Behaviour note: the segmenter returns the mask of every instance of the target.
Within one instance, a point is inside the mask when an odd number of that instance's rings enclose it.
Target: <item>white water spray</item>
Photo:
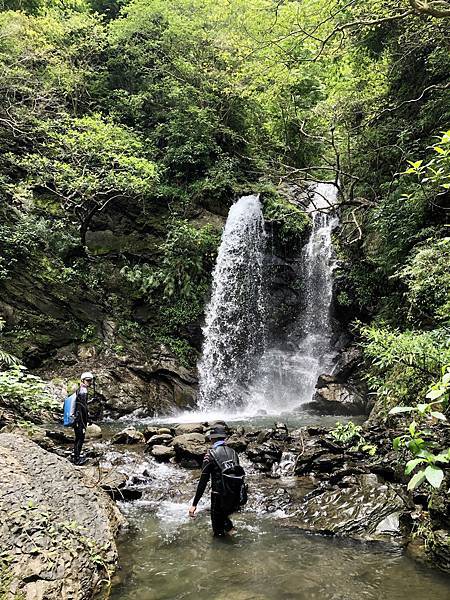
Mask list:
[[[252,195],[242,198],[231,207],[223,233],[213,277],[213,286],[211,299],[207,307],[202,358],[198,366],[199,372],[199,408],[203,411],[222,409],[228,410],[242,404],[242,395],[254,372],[254,358],[262,353],[264,341],[264,314],[262,296],[262,272],[265,244],[264,221],[258,196]]]
[[[294,330],[285,344],[279,347],[267,349],[261,360],[259,370],[254,380],[246,412],[253,413],[260,411],[275,413],[293,410],[312,399],[318,376],[328,370],[332,363],[334,356],[331,346],[332,329],[330,309],[332,300],[333,274],[334,264],[332,242],[332,232],[337,223],[337,218],[331,213],[336,202],[337,190],[333,184],[318,184],[308,211],[312,218],[312,228],[309,240],[302,254],[302,266],[301,273],[305,304],[304,310]]]

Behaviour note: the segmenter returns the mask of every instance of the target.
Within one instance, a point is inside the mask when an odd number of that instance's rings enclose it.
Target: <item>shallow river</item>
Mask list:
[[[414,598],[433,600],[450,599],[450,581],[446,577],[420,566],[397,551],[390,551],[386,548],[309,536],[278,526],[269,518],[247,513],[234,518],[239,532],[231,539],[224,540],[211,538],[208,515],[204,512],[192,523],[176,514],[173,520],[166,520],[137,507],[128,515],[136,530],[120,543],[123,581],[115,587],[112,598],[124,600],[176,600],[180,599],[253,600],[289,600],[293,599],[316,600],[410,600]]]
[[[121,505],[131,527],[119,540],[121,571],[112,593],[112,600],[179,600],[183,599],[248,600],[409,600],[413,599],[450,600],[450,578],[417,563],[402,554],[400,549],[392,546],[354,542],[307,535],[283,526],[283,515],[263,512],[264,482],[259,479],[250,482],[256,501],[250,502],[247,509],[233,518],[238,532],[231,539],[213,539],[210,530],[207,493],[200,504],[197,518],[191,521],[186,513],[195,489],[197,472],[187,471],[173,465],[161,465],[147,458],[139,469],[148,477],[141,500]],[[134,471],[133,460],[129,468]]]

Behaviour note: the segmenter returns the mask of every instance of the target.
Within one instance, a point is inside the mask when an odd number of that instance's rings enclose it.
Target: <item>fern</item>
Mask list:
[[[19,364],[19,359],[7,352],[0,348],[0,365],[3,365],[10,366]],[[3,329],[5,324],[4,320],[0,318],[0,333]]]

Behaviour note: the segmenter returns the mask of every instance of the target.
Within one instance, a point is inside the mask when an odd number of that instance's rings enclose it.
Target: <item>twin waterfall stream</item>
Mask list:
[[[267,302],[265,268],[266,236],[260,202],[256,195],[243,197],[231,208],[223,234],[213,278],[212,296],[206,311],[203,353],[199,366],[200,387],[199,392],[199,407],[202,412],[219,412],[226,414],[238,411],[241,415],[274,414],[295,409],[311,400],[318,376],[332,366],[330,309],[332,298],[333,255],[331,233],[338,219],[329,213],[336,201],[336,187],[332,184],[317,184],[309,210],[312,220],[312,228],[308,243],[302,253],[301,273],[305,307],[296,324],[293,340],[280,340],[279,346],[269,346],[266,337],[266,320],[270,307]]]

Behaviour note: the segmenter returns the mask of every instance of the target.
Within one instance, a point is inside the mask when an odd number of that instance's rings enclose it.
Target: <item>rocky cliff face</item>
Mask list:
[[[140,214],[140,207],[114,205],[109,212],[101,215],[93,223],[87,238],[89,256],[79,256],[72,247],[59,256],[43,256],[39,249],[28,264],[18,259],[13,275],[0,280],[0,317],[6,321],[2,346],[18,356],[44,379],[52,381],[56,395],[62,399],[84,370],[93,370],[97,373],[99,403],[93,412],[97,418],[107,415],[115,418],[133,412],[141,416],[171,413],[193,407],[196,401],[197,386],[196,359],[202,346],[201,308],[194,319],[186,319],[174,329],[169,339],[160,334],[163,308],[171,315],[171,299],[166,298],[156,303],[147,295],[136,295],[136,289],[128,287],[120,271],[125,264],[158,266],[162,259],[161,248],[165,238],[166,208],[162,207],[153,214]],[[287,242],[278,221],[267,219],[267,249],[265,265],[267,333],[269,345],[289,350],[287,340],[295,344],[298,318],[304,309],[305,299],[302,292],[301,249],[308,236],[308,225],[292,240]],[[208,224],[219,230],[223,222],[223,214],[215,214],[200,207],[189,222],[196,228]],[[323,411],[325,406],[334,410],[345,394],[327,388],[317,393],[331,392],[333,402],[317,398]],[[187,347],[190,353],[189,361],[182,354]]]
[[[173,354],[163,346],[149,348],[147,352],[135,350],[129,354],[99,353],[94,346],[84,344],[79,346],[74,345],[60,349],[55,358],[47,361],[37,372],[44,378],[56,381],[55,392],[62,399],[67,391],[66,382],[75,379],[87,368],[95,372],[97,380],[96,395],[99,401],[91,405],[91,414],[97,419],[108,417],[116,418],[132,413],[138,416],[152,416],[158,414],[168,414],[194,406],[196,396],[197,380],[195,371],[182,366]]]
[[[184,360],[160,340],[165,336],[156,333],[161,329],[160,307],[135,295],[120,272],[124,265],[145,264],[156,265],[160,259],[161,247],[166,235],[166,210],[163,206],[147,215],[141,214],[141,207],[130,204],[125,207],[117,205],[94,222],[87,238],[89,254],[85,255],[79,247],[45,254],[39,246],[26,262],[20,255],[12,264],[9,275],[0,274],[0,319],[6,321],[0,346],[19,358],[29,368],[54,384],[60,399],[86,369],[97,371],[102,406],[98,410],[117,416],[140,409],[147,415],[192,406],[195,396],[195,354],[201,346],[200,323],[191,322],[181,330],[174,330],[169,342],[183,345],[192,353],[191,361]],[[198,209],[191,222],[199,227],[210,221],[217,225],[221,219]],[[59,244],[64,245],[66,241],[62,232]]]
[[[36,600],[59,597],[83,600],[90,598],[109,580],[116,564],[117,554],[114,537],[123,520],[115,505],[93,480],[59,456],[47,452],[29,440],[18,435],[5,433],[0,436],[0,596]]]

